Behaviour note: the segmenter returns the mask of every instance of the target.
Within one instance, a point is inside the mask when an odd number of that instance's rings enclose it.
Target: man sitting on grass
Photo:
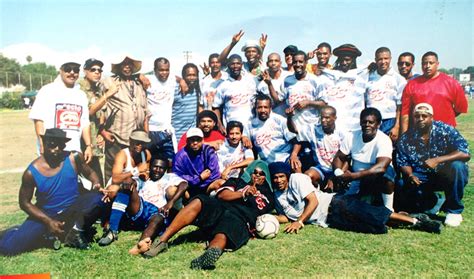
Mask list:
[[[143,180],[138,180],[128,179],[131,185],[129,190],[119,192],[115,199],[110,219],[110,231],[114,233],[113,237],[108,234],[99,241],[99,245],[103,246],[111,244],[115,239],[120,226],[127,229],[143,231],[139,242],[133,248],[129,250],[129,254],[140,254],[148,251],[152,242],[165,224],[169,224],[170,212],[178,199],[181,198],[187,187],[187,182],[176,175],[172,173],[166,173],[168,164],[167,158],[153,158],[150,163],[150,175]],[[122,218],[125,213],[126,218]]]
[[[82,173],[92,182],[94,189],[98,190],[101,186],[98,175],[85,163],[82,154],[65,152],[66,143],[70,140],[63,130],[57,128],[47,129],[42,137],[43,147],[43,155],[33,161],[24,172],[20,189],[19,198],[20,208],[28,214],[27,220],[20,226],[6,231],[0,241],[0,254],[9,255],[15,255],[20,253],[47,246],[47,238],[65,239],[65,246],[81,249],[90,249],[85,233],[97,219],[104,205],[101,200],[102,195],[95,191],[81,193],[78,184],[78,173]],[[36,204],[31,203],[34,192],[36,197]]]
[[[344,196],[321,192],[313,187],[311,180],[307,175],[299,173],[291,174],[291,167],[286,163],[280,162],[276,162],[269,165],[269,168],[273,187],[275,191],[275,206],[278,214],[277,219],[282,223],[292,222],[285,227],[284,231],[288,233],[296,233],[303,228],[305,223],[317,224],[323,227],[330,227],[342,230],[378,234],[387,233],[387,225],[403,225],[413,229],[434,233],[441,233],[442,224],[438,221],[432,220],[425,214],[404,215],[406,214],[395,213],[383,206],[373,206],[350,195],[344,195]]]

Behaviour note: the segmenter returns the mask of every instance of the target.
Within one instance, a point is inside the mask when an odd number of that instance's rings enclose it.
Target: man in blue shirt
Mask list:
[[[425,211],[433,207],[436,202],[433,192],[441,190],[445,192],[446,199],[442,209],[447,212],[445,225],[456,227],[462,222],[461,214],[464,208],[462,201],[464,189],[468,181],[468,168],[466,162],[470,160],[470,155],[467,142],[455,128],[438,121],[433,121],[433,107],[426,103],[417,104],[413,112],[414,126],[402,136],[398,144],[397,161],[404,178],[404,183],[401,193],[405,198],[399,200],[406,201],[407,211]]]

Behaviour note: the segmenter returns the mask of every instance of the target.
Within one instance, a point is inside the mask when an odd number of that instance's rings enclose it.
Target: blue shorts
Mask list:
[[[130,229],[138,230],[142,230],[146,229],[151,218],[155,215],[159,214],[166,220],[164,216],[159,213],[159,209],[154,205],[151,203],[144,201],[140,196],[140,208],[138,212],[133,216],[129,216],[127,213],[127,223],[129,223],[125,226]]]
[[[396,122],[396,118],[386,118],[388,119],[383,119],[381,124],[379,128],[381,131],[388,135],[393,127],[394,127]]]

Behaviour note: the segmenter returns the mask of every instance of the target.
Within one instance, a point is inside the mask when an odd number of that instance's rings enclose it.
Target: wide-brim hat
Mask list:
[[[44,138],[49,138],[61,140],[65,142],[67,142],[71,140],[72,139],[67,137],[67,133],[61,129],[57,128],[49,128],[51,129],[46,129],[45,134],[41,136]]]
[[[343,56],[357,57],[361,56],[362,53],[361,52],[357,47],[351,44],[344,44],[340,46],[333,50],[333,54],[338,57]]]
[[[146,132],[144,131],[136,130],[138,131],[133,131],[130,136],[130,139],[133,140],[140,142],[149,143],[151,140]]]
[[[121,68],[123,64],[130,64],[132,68],[132,74],[134,74],[141,70],[142,64],[142,62],[138,60],[135,60],[127,56],[126,56],[122,62],[116,64],[112,63],[111,70],[111,72],[118,75],[121,74]]]

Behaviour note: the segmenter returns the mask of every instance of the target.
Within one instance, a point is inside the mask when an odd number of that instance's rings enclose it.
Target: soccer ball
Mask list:
[[[269,214],[265,214],[260,216],[259,216],[256,221],[256,230],[257,234],[260,238],[267,239],[272,239],[278,234],[280,225],[277,219],[274,215]]]

